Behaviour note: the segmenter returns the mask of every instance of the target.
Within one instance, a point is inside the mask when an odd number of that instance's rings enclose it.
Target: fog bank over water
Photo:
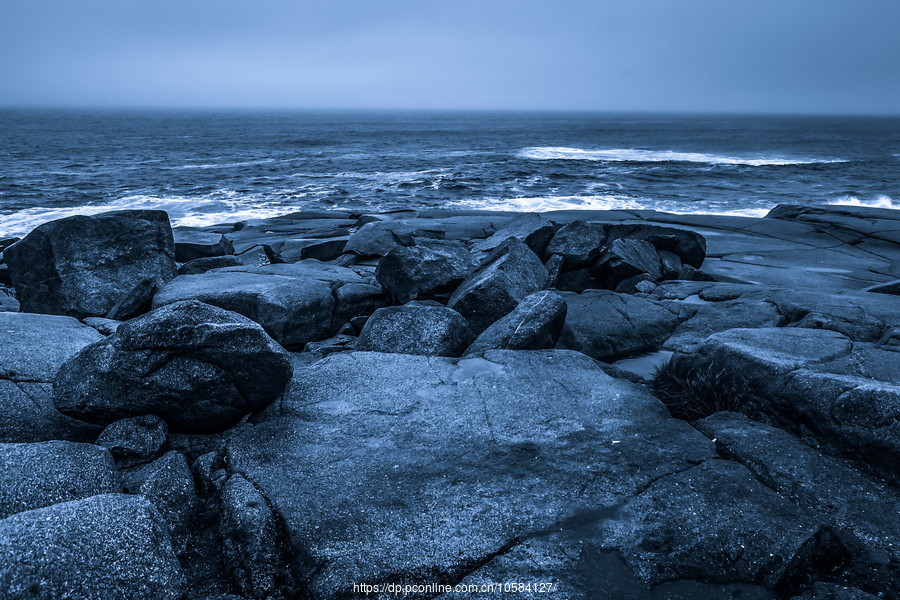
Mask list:
[[[532,0],[417,2],[408,0],[313,3],[278,0],[251,3],[234,0],[138,2],[37,0],[0,2],[0,106],[42,106],[278,108],[408,108],[827,113],[896,113],[900,104],[900,45],[895,43],[900,4],[886,0],[763,0],[756,2],[640,0],[629,2],[562,0],[551,3]]]

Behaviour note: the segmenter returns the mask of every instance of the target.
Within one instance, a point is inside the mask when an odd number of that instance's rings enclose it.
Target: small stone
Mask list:
[[[96,443],[108,449],[120,467],[126,467],[153,460],[161,454],[168,441],[168,428],[164,420],[154,415],[142,415],[135,417],[119,420],[107,426],[98,438]]]
[[[162,211],[127,210],[110,212],[89,216],[73,216],[45,223],[32,230],[25,238],[5,249],[4,255],[23,310],[28,312],[69,315],[75,317],[104,316],[142,281],[149,278],[162,283],[174,277],[176,272],[174,241],[167,214]]]

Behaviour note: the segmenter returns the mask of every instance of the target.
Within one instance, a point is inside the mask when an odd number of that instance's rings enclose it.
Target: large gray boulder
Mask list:
[[[54,382],[54,404],[62,413],[96,424],[107,425],[119,419],[152,413],[164,419],[173,430],[202,433],[220,431],[234,424],[245,414],[260,410],[280,396],[291,376],[292,368],[288,354],[255,323],[240,315],[196,301],[185,301],[166,306],[121,325],[114,334],[83,349],[61,367]]]
[[[678,313],[663,304],[629,294],[623,294],[605,290],[588,290],[580,294],[566,293],[562,294],[568,307],[564,326],[558,343],[559,347],[579,351],[599,360],[613,360],[657,349],[670,337],[680,320]]]
[[[380,260],[376,272],[376,278],[387,294],[400,303],[405,303],[417,298],[452,292],[478,265],[479,260],[459,241],[420,239],[412,246],[397,246]]]
[[[62,441],[49,442],[0,444],[0,519],[16,513],[105,493],[121,492],[112,457],[106,449],[90,444]]]
[[[401,306],[381,308],[368,319],[360,334],[356,349],[362,351],[382,352],[434,356],[460,356],[471,341],[472,336],[469,325],[465,318],[453,309],[438,305],[411,303]]]
[[[61,440],[92,441],[99,432],[99,428],[63,415],[56,410],[52,401],[52,381],[59,367],[69,358],[88,345],[103,339],[103,334],[71,317],[21,313],[0,313],[0,329],[6,341],[0,345],[0,442],[31,442],[57,439]]]
[[[509,238],[492,250],[474,272],[462,282],[449,299],[448,306],[460,312],[469,322],[475,334],[479,334],[495,321],[509,313],[528,295],[543,289],[547,280],[547,271],[535,253],[522,242],[514,238]]]
[[[119,494],[103,494],[16,514],[0,521],[0,597],[13,599],[26,598],[81,600],[124,598],[139,600],[180,600],[186,592],[185,577],[169,541],[168,526],[145,497]]]
[[[701,267],[705,259],[707,246],[705,238],[700,233],[686,229],[647,224],[613,224],[608,231],[608,237],[610,241],[621,238],[633,240],[640,240],[648,242],[657,250],[670,252],[678,256],[683,264],[696,268]]]
[[[557,231],[549,243],[546,250],[547,255],[560,255],[563,259],[563,270],[570,271],[592,265],[599,257],[607,238],[608,225],[577,220],[565,225]]]
[[[510,313],[489,326],[466,350],[466,355],[494,349],[527,350],[547,349],[554,347],[560,335],[566,316],[567,304],[560,294],[545,290],[529,295]]]
[[[371,314],[374,310],[386,304],[380,285],[372,279],[366,278],[349,269],[316,261],[304,261],[293,264],[278,264],[255,267],[241,267],[223,268],[196,275],[182,275],[172,280],[154,295],[153,308],[185,300],[194,299],[238,313],[260,324],[268,334],[284,346],[302,348],[307,342],[324,340],[337,332],[338,328],[352,317]]]
[[[658,281],[662,276],[660,259],[656,250],[650,243],[643,240],[623,239],[615,239],[604,251],[597,263],[591,269],[591,275],[611,288],[617,284],[634,277],[645,276],[651,281]]]
[[[176,273],[174,240],[167,213],[161,211],[128,210],[104,213],[92,216],[73,216],[40,225],[20,241],[7,248],[3,253],[23,311],[28,312],[67,315],[78,317],[104,316],[143,280],[150,279],[160,284],[173,278]]]
[[[711,442],[687,424],[670,418],[664,406],[640,387],[607,376],[589,357],[570,351],[488,351],[481,357],[457,359],[363,352],[333,354],[296,372],[291,393],[253,426],[242,427],[226,447],[227,470],[246,478],[282,519],[282,547],[305,549],[287,554],[288,565],[308,586],[309,595],[316,598],[345,598],[355,583],[384,581],[422,583],[424,574],[436,584],[457,581],[468,572],[533,540],[563,529],[567,537],[585,545],[594,537],[590,524],[616,514],[617,507],[653,482],[715,456]],[[527,561],[499,581],[522,581],[528,573]],[[560,544],[556,557],[574,567],[580,558]],[[611,583],[618,574],[595,570],[597,584]],[[263,550],[252,545],[243,564]]]

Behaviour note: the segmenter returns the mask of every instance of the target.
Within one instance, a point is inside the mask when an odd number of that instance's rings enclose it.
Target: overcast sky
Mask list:
[[[858,113],[899,113],[900,105],[900,0],[345,0],[0,0],[0,106],[73,106],[297,108],[416,108]]]

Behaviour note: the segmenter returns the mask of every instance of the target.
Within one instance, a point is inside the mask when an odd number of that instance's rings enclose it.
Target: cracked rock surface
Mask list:
[[[333,355],[296,372],[293,384],[282,403],[267,411],[261,423],[241,429],[227,445],[228,468],[254,483],[284,520],[284,535],[294,549],[291,567],[316,598],[337,598],[351,590],[354,582],[417,581],[426,576],[445,583],[455,581],[531,537],[586,521],[608,518],[615,508],[656,480],[714,457],[713,444],[689,425],[671,418],[661,404],[639,387],[609,377],[584,355],[563,350],[523,352],[487,351],[483,357],[456,359],[358,352]]]

